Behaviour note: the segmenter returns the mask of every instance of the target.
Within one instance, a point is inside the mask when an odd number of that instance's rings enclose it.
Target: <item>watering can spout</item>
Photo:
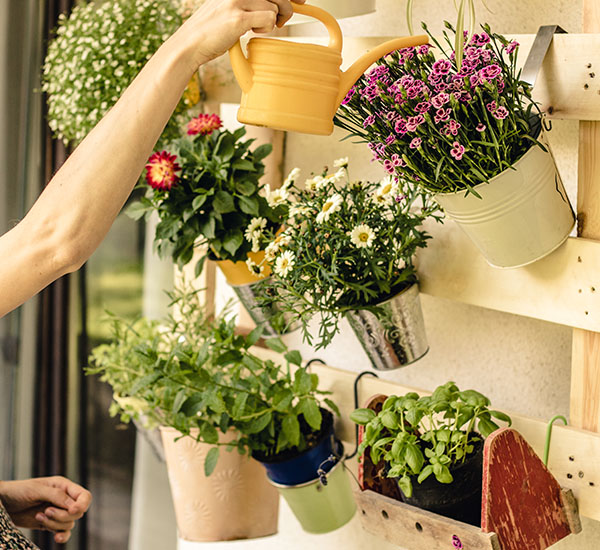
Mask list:
[[[250,63],[243,52],[240,41],[237,41],[229,50],[230,59],[233,72],[241,88],[243,93],[248,93],[252,87],[253,79],[253,71]]]
[[[339,93],[336,101],[336,105],[340,105],[350,89],[368,68],[369,66],[382,57],[390,53],[399,49],[428,44],[428,35],[419,35],[415,36],[403,37],[394,39],[381,44],[370,51],[364,54],[353,63],[341,76]]]

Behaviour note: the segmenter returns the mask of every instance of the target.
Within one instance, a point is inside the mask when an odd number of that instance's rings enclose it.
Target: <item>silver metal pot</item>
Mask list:
[[[416,283],[388,300],[377,305],[377,311],[365,310],[355,310],[347,312],[346,316],[352,328],[376,370],[391,370],[411,364],[425,355],[429,349],[426,336],[419,294],[418,286]]]

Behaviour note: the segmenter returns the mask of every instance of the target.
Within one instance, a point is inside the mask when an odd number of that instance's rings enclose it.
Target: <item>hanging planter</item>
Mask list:
[[[202,542],[257,538],[277,533],[278,509],[278,492],[268,483],[264,470],[253,460],[236,452],[222,453],[215,470],[207,477],[204,472],[205,457],[213,446],[196,441],[197,430],[188,437],[182,437],[180,432],[172,428],[162,427],[161,429],[179,536],[186,540]],[[220,443],[226,443],[235,437],[230,433],[220,438]]]
[[[550,151],[544,151],[538,146],[533,145],[513,166],[486,182],[472,188],[480,197],[463,192],[439,193],[433,196],[449,217],[456,222],[478,248],[492,266],[505,268],[525,266],[540,259],[554,251],[567,239],[575,223],[575,216]]]
[[[305,531],[310,533],[321,534],[330,532],[341,527],[351,520],[356,511],[356,505],[352,493],[351,485],[342,460],[337,460],[331,468],[328,473],[310,481],[295,485],[287,485],[271,482],[285,500]]]
[[[415,283],[392,298],[378,305],[375,310],[355,310],[347,312],[346,316],[351,327],[372,363],[373,367],[378,370],[391,370],[408,365],[424,356],[429,348],[427,341],[419,294],[418,285]]]

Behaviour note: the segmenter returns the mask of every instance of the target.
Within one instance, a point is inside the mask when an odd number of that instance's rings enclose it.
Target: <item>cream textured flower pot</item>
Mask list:
[[[180,437],[180,433],[172,428],[162,427],[161,431],[179,535],[182,539],[199,542],[220,541],[255,538],[275,534],[277,530],[279,496],[277,490],[268,483],[264,468],[257,462],[235,451],[227,452],[223,448],[214,472],[207,478],[204,474],[204,458],[212,446],[197,442],[191,437]],[[221,435],[221,443],[232,439],[233,434]]]
[[[435,195],[435,199],[451,219],[455,221],[474,243],[492,266],[505,268],[525,266],[551,253],[565,241],[575,224],[575,217],[550,151],[545,152],[535,145],[514,164],[514,169],[506,170],[490,180],[474,187],[481,199],[471,194],[459,193],[442,193]]]

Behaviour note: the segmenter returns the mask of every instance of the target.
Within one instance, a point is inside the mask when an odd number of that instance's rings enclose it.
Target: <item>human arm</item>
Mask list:
[[[91,493],[79,485],[61,476],[55,476],[15,481],[0,481],[0,499],[13,522],[18,527],[34,529],[44,529],[55,532],[54,538],[57,543],[64,543],[69,539],[76,520],[80,519],[88,509],[92,499]]]
[[[52,179],[22,221],[0,238],[0,317],[15,308],[57,278],[80,267],[98,246],[121,209],[137,180],[152,149],[178,102],[188,82],[198,66],[222,54],[242,35],[249,30],[263,32],[283,23],[291,14],[290,0],[208,0],[153,56],[115,105],[80,144]]]

